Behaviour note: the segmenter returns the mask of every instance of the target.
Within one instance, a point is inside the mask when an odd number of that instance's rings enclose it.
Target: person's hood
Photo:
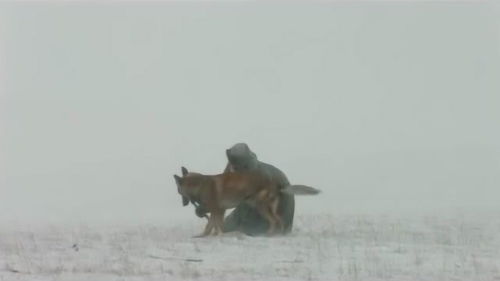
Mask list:
[[[258,165],[258,160],[256,154],[250,150],[249,146],[245,143],[237,143],[230,148],[226,150],[226,154],[229,162],[236,171],[240,170],[244,170],[256,168]]]

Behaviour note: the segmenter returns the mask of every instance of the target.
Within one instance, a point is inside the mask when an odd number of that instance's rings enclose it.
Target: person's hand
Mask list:
[[[199,205],[195,207],[195,213],[198,217],[202,218],[204,217],[208,219],[207,211],[203,206]]]

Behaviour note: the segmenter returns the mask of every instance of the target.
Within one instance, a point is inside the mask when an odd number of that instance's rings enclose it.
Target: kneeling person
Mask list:
[[[224,171],[225,172],[253,171],[270,180],[276,183],[279,188],[284,188],[290,185],[290,184],[285,174],[275,166],[259,161],[255,153],[251,151],[247,144],[243,143],[239,143],[226,150],[226,155],[228,159],[228,163]],[[241,203],[224,219],[223,232],[240,231],[248,235],[256,235],[265,234],[269,228],[269,224],[265,218],[253,207],[245,203]],[[277,211],[278,215],[282,218],[284,226],[284,233],[288,233],[292,230],[295,205],[294,195],[286,193],[281,193]]]

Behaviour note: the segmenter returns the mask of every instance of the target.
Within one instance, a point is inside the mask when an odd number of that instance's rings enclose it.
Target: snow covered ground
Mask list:
[[[10,227],[0,229],[0,280],[20,280],[24,281],[59,280],[75,281],[82,280],[307,280],[500,280],[500,216],[436,215],[424,216],[342,215],[322,214],[297,216],[294,232],[287,237],[250,237],[239,234],[227,234],[221,237],[195,238],[190,237],[201,232],[204,222],[195,218],[177,226],[148,225],[113,227],[82,225],[78,226]]]

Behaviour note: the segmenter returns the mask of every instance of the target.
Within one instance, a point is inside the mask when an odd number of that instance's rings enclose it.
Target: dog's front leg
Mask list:
[[[211,213],[211,218],[213,218],[213,224],[214,232],[212,234],[215,236],[219,235],[221,231],[220,230],[219,224],[220,216],[220,211],[216,210],[218,211]]]
[[[221,210],[215,214],[217,214],[216,219],[214,220],[215,224],[215,231],[214,235],[219,235],[223,233],[223,222],[224,218],[225,210]]]
[[[211,213],[205,228],[202,234],[200,234],[193,237],[198,238],[209,236],[212,231],[215,225],[214,217],[213,213],[212,215]]]

